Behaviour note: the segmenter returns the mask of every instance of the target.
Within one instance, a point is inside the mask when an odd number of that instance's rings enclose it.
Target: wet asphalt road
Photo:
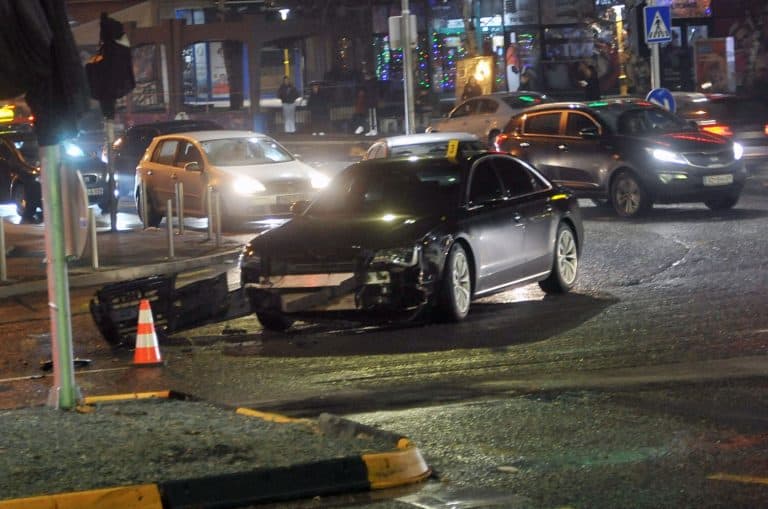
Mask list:
[[[659,206],[641,221],[625,221],[585,202],[586,247],[582,258],[580,283],[571,295],[546,299],[535,285],[476,302],[467,321],[458,325],[438,324],[369,328],[346,322],[303,324],[286,334],[264,333],[252,315],[179,333],[161,346],[168,366],[160,372],[110,370],[129,360],[130,352],[111,350],[98,335],[87,310],[88,289],[73,296],[76,355],[93,359],[90,372],[77,378],[84,393],[106,393],[169,387],[214,401],[302,416],[329,411],[407,435],[415,441],[436,473],[426,484],[404,490],[279,505],[285,507],[767,507],[768,503],[768,399],[766,389],[768,315],[764,311],[768,295],[768,194],[746,194],[735,210],[716,214],[699,205]],[[3,339],[2,378],[22,377],[18,382],[4,383],[0,398],[44,398],[50,381],[23,377],[40,374],[36,361],[50,357],[45,299],[27,297],[4,303],[0,316],[0,335]],[[19,321],[13,318],[21,308],[39,319]]]

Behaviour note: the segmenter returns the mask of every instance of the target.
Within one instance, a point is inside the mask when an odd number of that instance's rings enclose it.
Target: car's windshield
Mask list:
[[[461,180],[461,174],[458,166],[445,164],[444,160],[433,163],[423,160],[416,163],[400,161],[383,169],[376,167],[359,165],[351,167],[336,177],[329,186],[306,211],[308,216],[339,216],[395,213],[412,214],[444,210],[458,205]]]
[[[617,116],[608,114],[604,116],[613,129],[620,134],[632,136],[644,136],[668,132],[674,132],[695,130],[695,127],[690,124],[684,119],[671,113],[659,108],[636,108],[626,110],[622,112]],[[607,113],[606,111],[600,113]]]
[[[218,166],[236,166],[285,162],[293,160],[292,156],[281,146],[273,140],[261,137],[239,137],[237,138],[226,138],[203,141],[201,145],[211,164]]]
[[[390,157],[394,158],[398,157],[419,156],[433,156],[444,157],[447,151],[449,140],[429,142],[400,146],[395,146],[390,149]],[[486,150],[485,146],[479,141],[464,141],[459,143],[459,151],[462,156],[470,156]]]

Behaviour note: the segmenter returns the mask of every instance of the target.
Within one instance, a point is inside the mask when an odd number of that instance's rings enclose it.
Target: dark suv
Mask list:
[[[137,164],[154,137],[160,135],[191,131],[217,130],[223,127],[217,123],[209,120],[193,120],[176,120],[134,125],[126,130],[124,135],[116,139],[113,145],[114,169],[119,176],[118,180],[121,196],[133,196],[134,178]],[[106,153],[102,151],[102,160],[106,162]]]
[[[15,203],[18,215],[27,220],[34,218],[42,209],[42,196],[40,180],[39,155],[39,147],[36,134],[30,132],[2,132],[0,136],[0,201],[11,201]],[[83,180],[90,205],[98,205],[102,212],[107,211],[109,204],[109,189],[105,164],[95,157],[89,156],[74,142],[64,142],[62,146],[61,157],[67,171],[79,171]]]
[[[496,150],[508,152],[530,162],[550,179],[575,191],[581,196],[609,202],[621,217],[634,217],[646,211],[655,203],[703,202],[712,210],[732,208],[738,201],[746,176],[742,146],[725,137],[701,131],[692,123],[649,102],[625,99],[587,103],[555,103],[537,106],[513,117],[496,140]]]

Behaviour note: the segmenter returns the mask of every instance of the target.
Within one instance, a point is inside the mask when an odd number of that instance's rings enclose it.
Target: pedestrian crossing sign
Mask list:
[[[671,19],[671,8],[668,6],[648,6],[644,8],[644,16],[645,38],[646,43],[652,43],[669,42],[672,40]]]

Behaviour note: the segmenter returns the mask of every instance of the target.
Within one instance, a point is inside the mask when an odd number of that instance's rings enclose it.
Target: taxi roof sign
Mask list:
[[[456,159],[458,153],[459,141],[456,139],[452,139],[448,141],[446,152],[446,157],[450,159]]]

